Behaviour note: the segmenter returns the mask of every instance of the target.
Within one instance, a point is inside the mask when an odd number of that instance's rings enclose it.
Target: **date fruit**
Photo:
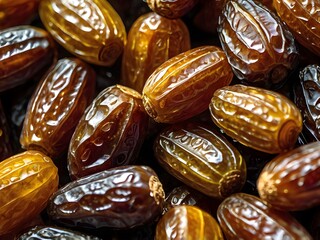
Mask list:
[[[103,66],[112,66],[121,54],[126,41],[126,33],[124,25],[120,17],[110,4],[104,0],[42,0],[39,7],[39,12],[42,22],[46,28],[52,35],[56,41],[72,54],[90,63]]]
[[[217,90],[214,94],[209,107],[213,122],[228,135],[242,144],[260,151],[273,154],[288,151],[294,147],[299,134],[302,130],[302,118],[299,109],[285,96],[273,91],[260,88],[238,84],[231,86],[227,86]]]
[[[295,68],[298,62],[298,52],[292,34],[277,16],[262,5],[252,0],[231,0],[226,2],[225,6],[219,19],[218,30],[219,39],[231,65],[235,75],[244,83],[265,88],[277,88],[281,86],[286,79],[288,74]]]
[[[42,29],[31,26],[17,26],[0,31],[0,92],[7,90],[22,84],[33,77],[42,70],[49,66],[55,59],[55,49],[53,40],[50,36],[49,33]]]
[[[183,205],[185,206],[177,206],[171,209],[166,213],[162,216],[156,227],[155,240],[178,240],[182,239],[195,240],[201,239],[206,240],[223,240],[223,234],[219,225],[215,219],[211,215],[204,211],[194,206]]]
[[[209,196],[217,198],[224,198],[235,192],[240,191],[244,184],[246,179],[246,168],[245,161],[237,150],[223,137],[208,127],[189,122],[177,125],[172,125],[160,132],[154,143],[154,153],[156,158],[160,164],[165,170],[185,184]]]
[[[233,77],[233,73],[224,53],[220,48],[213,46],[201,46],[180,54],[166,61],[157,68],[147,80],[143,89],[143,103],[147,112],[156,122],[169,123],[174,123],[182,121],[201,113],[207,109],[211,98],[215,90],[230,84]]]
[[[13,155],[13,147],[12,140],[10,134],[10,127],[5,111],[4,107],[1,101],[0,102],[0,162],[5,159],[8,158]]]
[[[38,151],[27,151],[13,156],[5,160],[0,163],[0,235],[8,233],[12,231],[17,230],[26,223],[33,220],[46,206],[48,201],[51,196],[58,188],[58,170],[49,157]]]
[[[84,228],[99,228],[103,227],[119,229],[127,229],[143,225],[152,221],[161,214],[165,195],[160,182],[156,174],[150,167],[144,166],[121,166],[83,177],[66,185],[55,193],[49,201],[48,210],[48,214],[52,219],[69,226],[80,226]]]
[[[130,29],[128,36],[128,40],[124,51],[122,63],[122,75],[120,83],[136,90],[140,93],[142,92],[145,82],[155,69],[167,60],[177,55],[190,49],[190,41],[189,30],[181,19],[171,20],[152,12],[143,15],[136,20]]]

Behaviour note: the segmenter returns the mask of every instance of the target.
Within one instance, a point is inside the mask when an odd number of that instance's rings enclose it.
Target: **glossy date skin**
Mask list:
[[[48,32],[42,29],[32,26],[24,25],[26,26],[19,26],[5,29],[0,32],[0,67],[1,71],[0,78],[0,92],[3,92],[9,89],[13,88],[26,82],[29,80],[42,70],[43,70],[55,61],[56,55],[54,43]]]
[[[141,93],[145,83],[154,70],[167,60],[177,55],[190,49],[190,40],[189,31],[184,22],[179,19],[175,20],[171,20],[161,16],[153,12],[140,16],[133,24],[129,31],[127,43],[125,47],[122,63],[122,74],[120,83],[124,85],[132,88]]]
[[[127,229],[153,222],[161,213],[165,196],[160,182],[156,174],[150,167],[142,166],[121,166],[81,178],[68,184],[56,192],[50,200],[47,208],[50,218],[63,224],[70,226],[80,226],[84,228],[99,228],[104,227],[116,229]]]
[[[229,62],[236,76],[244,83],[254,86],[266,88],[277,88],[283,85],[288,75],[296,66],[298,62],[298,53],[293,36],[288,29],[277,16],[262,5],[252,0],[234,0],[226,2],[221,15],[219,19],[218,30],[219,37],[222,47],[226,53]]]
[[[149,119],[142,105],[141,95],[137,92],[129,88],[119,85],[115,85],[105,89],[97,96],[86,110],[78,124],[71,139],[68,154],[68,167],[70,175],[73,179],[77,178],[121,165],[127,165],[134,162],[139,152],[146,133]]]
[[[86,108],[93,100],[95,89],[96,74],[92,68],[84,62],[75,58],[65,58],[59,60],[47,73],[42,79],[29,102],[28,107],[20,137],[20,142],[23,149],[37,149],[42,151],[54,159],[67,151],[70,140],[75,129]]]

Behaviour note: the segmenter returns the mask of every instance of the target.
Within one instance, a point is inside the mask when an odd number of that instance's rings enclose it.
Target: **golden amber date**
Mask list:
[[[29,103],[22,130],[20,137],[20,142],[23,149],[38,149],[53,158],[60,156],[67,151],[70,140],[75,129],[86,108],[93,100],[95,89],[96,74],[92,68],[81,60],[74,58],[65,58],[59,60],[45,75],[35,91]]]
[[[303,145],[284,154],[279,155],[265,165],[257,181],[257,185],[260,197],[273,207],[282,210],[292,211],[295,210],[302,210],[316,206],[320,204],[320,142],[316,142]]]
[[[223,137],[208,127],[196,124],[190,122],[171,126],[163,130],[158,136],[154,144],[154,154],[160,165],[172,175],[187,185],[209,196],[219,198],[224,198],[235,192],[240,191],[246,180],[246,167],[245,162],[239,152]]]
[[[320,30],[319,26],[320,20],[319,16],[320,6],[320,2],[317,0],[279,0],[274,0],[273,5],[282,21],[284,21],[291,31],[295,37],[297,41],[312,52],[320,56]]]
[[[103,227],[119,229],[129,229],[137,226],[141,226],[154,220],[160,216],[165,196],[162,185],[152,168],[145,166],[120,166],[91,175],[86,176],[70,183],[57,191],[51,198],[48,205],[48,213],[51,219],[70,226],[80,226],[86,228],[99,228]]]
[[[136,90],[141,93],[145,83],[154,70],[167,60],[177,55],[190,49],[190,38],[188,29],[182,20],[179,19],[175,20],[171,20],[152,12],[143,15],[135,21],[130,30],[128,36],[128,40],[124,51],[122,63],[122,75],[120,83]]]
[[[284,211],[279,211],[269,207],[259,198],[245,193],[237,193],[227,198],[220,204],[217,215],[220,225],[227,240],[250,239],[269,239],[312,240],[312,237],[296,219],[288,213]]]
[[[47,202],[52,194],[58,189],[58,170],[49,157],[38,151],[27,151],[13,156],[5,160],[0,163],[0,235],[16,230],[26,223],[34,219],[46,206]]]
[[[221,17],[219,18],[218,33],[220,41],[235,74],[240,80],[248,84],[265,88],[276,88],[282,86],[287,77],[288,73],[292,71],[296,66],[298,62],[298,53],[293,36],[286,26],[279,18],[265,7],[252,0],[229,0],[224,6]]]
[[[209,108],[213,122],[219,127],[228,135],[242,144],[260,151],[273,154],[288,151],[294,147],[299,134],[302,130],[302,118],[299,109],[285,96],[273,91],[260,88],[238,84],[236,85],[223,87],[215,92],[211,101]]]
[[[197,4],[198,0],[169,0],[171,1],[163,0],[146,0],[147,3],[151,10],[164,17],[171,19],[179,18],[183,16],[187,13]]]
[[[76,128],[70,143],[68,155],[68,162],[70,177],[77,178],[121,165],[127,165],[134,162],[139,152],[147,131],[148,121],[148,116],[145,111],[142,104],[141,95],[137,92],[129,88],[119,85],[115,85],[105,89],[97,96],[86,110],[79,122]]]
[[[102,66],[109,66],[113,64],[121,54],[126,41],[126,33],[124,25],[120,17],[110,4],[104,0],[42,0],[39,7],[39,12],[42,22],[46,28],[52,35],[58,43],[71,53],[85,61]]]
[[[224,86],[229,85],[233,77],[233,73],[224,53],[219,47],[211,46],[201,46],[180,54],[168,60],[159,66],[147,80],[143,89],[143,103],[147,112],[156,122],[169,123],[173,123],[185,120],[199,114],[207,109],[214,91]]]
[[[8,89],[15,87],[24,83],[30,79],[46,67],[47,67],[55,60],[55,51],[53,39],[50,37],[49,33],[42,29],[31,26],[17,26],[0,31],[0,93]]]
[[[193,206],[183,205],[185,206],[177,206],[171,209],[161,217],[160,221],[157,223],[155,235],[155,240],[178,240],[182,239],[193,240],[197,240],[201,239],[206,240],[223,240],[223,234],[219,225],[215,219],[211,215],[197,207]]]

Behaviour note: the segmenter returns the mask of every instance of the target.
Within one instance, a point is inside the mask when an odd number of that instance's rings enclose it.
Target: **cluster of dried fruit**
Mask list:
[[[16,0],[0,2],[0,239],[197,239],[320,239],[320,70],[319,19],[320,3],[313,0],[270,1],[236,0],[131,0]]]

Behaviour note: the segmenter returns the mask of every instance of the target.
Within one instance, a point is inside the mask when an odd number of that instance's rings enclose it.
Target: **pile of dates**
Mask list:
[[[106,239],[147,240],[258,239],[301,240],[320,239],[320,1],[314,0],[101,0],[0,0],[0,239],[7,240],[48,239]]]

